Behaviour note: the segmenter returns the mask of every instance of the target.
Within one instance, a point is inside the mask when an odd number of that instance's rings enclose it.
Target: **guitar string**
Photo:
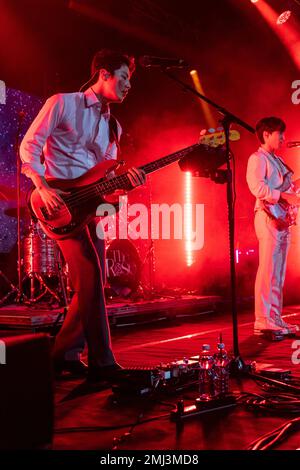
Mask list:
[[[66,196],[64,198],[71,206],[74,201],[76,204],[84,198],[91,196],[97,197],[97,191],[99,195],[99,191],[96,186],[102,187],[104,191],[103,192],[105,195],[105,190],[110,189],[119,189],[121,184],[126,185],[130,181],[127,172],[112,179],[97,183],[92,187],[78,189],[74,195]],[[160,168],[162,161],[160,160],[156,162],[151,162],[142,166],[141,168],[147,171],[147,166],[153,171]],[[172,153],[172,156],[164,157],[164,164],[172,163],[172,161],[175,157]],[[175,158],[178,159],[178,152]]]
[[[67,213],[69,213],[69,208],[71,209],[77,205],[80,205],[81,201],[86,198],[92,196],[98,197],[96,192],[95,194],[95,187],[91,188],[86,188],[77,191],[77,192],[74,196],[66,197],[68,205],[69,206],[65,206],[59,211],[59,215],[62,216]],[[160,168],[162,161],[166,164],[171,163],[179,159],[178,155],[188,153],[186,148],[185,151],[177,152],[173,154],[153,162],[146,164],[142,167],[146,171],[148,166],[153,171]],[[114,182],[108,180],[103,182],[99,182],[98,185],[103,187],[104,185],[104,190],[109,188],[113,186],[114,189],[120,188],[120,184],[128,184],[128,174],[126,174],[117,176]],[[193,146],[189,147],[189,151],[190,151],[200,145],[195,143]],[[109,190],[108,194],[111,192]],[[77,195],[80,194],[80,197]]]
[[[83,200],[91,196],[97,197],[97,193],[95,193],[95,189],[99,193],[100,191],[95,186],[104,186],[104,190],[103,194],[105,194],[105,190],[110,188],[115,189],[127,189],[125,188],[120,188],[119,182],[124,184],[128,184],[128,179],[130,183],[128,176],[128,172],[123,175],[120,175],[110,180],[105,181],[96,183],[94,187],[90,188],[90,187],[77,190],[75,195],[65,196],[64,200],[66,200],[70,207],[74,207]],[[160,168],[160,164],[164,161],[164,164],[169,164],[181,158],[180,154],[185,155],[201,145],[206,145],[201,142],[194,144],[183,150],[174,153],[168,156],[144,165],[140,168],[145,170],[149,167],[154,167],[153,171]],[[67,211],[67,208],[64,207],[60,212]],[[115,182],[111,181],[115,179]]]
[[[122,189],[122,186],[124,189],[128,188],[128,184],[130,181],[128,175],[124,174],[116,177],[115,181],[104,181],[97,184],[92,188],[86,188],[78,191],[73,195],[64,197],[64,201],[67,203],[67,207],[64,207],[59,211],[60,215],[69,212],[68,207],[72,209],[78,205],[80,205],[82,201],[91,198],[96,198],[100,195],[110,194],[112,189]],[[101,189],[97,189],[98,185]],[[109,190],[107,194],[105,190]]]
[[[106,189],[121,189],[120,184],[128,185],[129,180],[128,173],[115,177],[111,180],[107,180],[102,182],[96,183],[93,188],[86,188],[80,189],[73,195],[67,196],[63,199],[68,203],[67,207],[63,207],[59,212],[60,216],[65,213],[69,212],[68,207],[73,208],[77,205],[81,204],[81,201],[90,197],[97,197],[97,192],[104,194]],[[190,152],[200,145],[199,144],[195,144],[182,151],[177,152],[154,162],[150,162],[140,167],[146,171],[147,171],[147,167],[153,171],[160,168],[162,162],[166,165],[174,162],[179,159],[178,155],[183,154]],[[103,187],[104,191],[98,190],[96,186]],[[111,194],[109,190],[109,192],[105,194]]]
[[[94,191],[95,191],[95,187],[98,183],[99,186],[104,185],[104,189],[109,189],[109,186],[113,186],[113,189],[119,189],[119,181],[124,184],[128,183],[129,178],[128,177],[128,173],[125,173],[116,177],[111,180],[107,180],[102,182],[96,183],[93,188],[83,188],[81,191],[80,189],[76,191],[76,194],[72,195],[68,198],[68,202],[72,202],[72,199],[78,200],[78,194],[80,197],[81,193],[84,197],[91,192],[91,196]],[[150,162],[142,166],[141,168],[147,171],[147,167],[154,167],[153,170],[160,168],[162,160],[166,160],[164,162],[165,164],[172,163],[172,161],[175,157],[175,153],[169,156],[155,162]],[[176,160],[177,158],[178,153],[176,153]],[[168,159],[172,160],[169,163]],[[112,181],[115,180],[115,182]],[[67,197],[64,198],[67,199]]]
[[[110,194],[112,192],[117,189],[130,189],[127,184],[130,184],[130,180],[127,174],[117,176],[114,181],[109,181],[109,180],[97,183],[92,187],[80,189],[70,196],[66,196],[62,199],[72,208],[79,204],[84,200],[88,200],[90,198],[96,198],[100,195]]]
[[[81,197],[77,197],[77,194],[70,197],[65,197],[63,201],[67,203],[67,206],[65,206],[61,209],[59,210],[59,214],[60,216],[64,214],[69,212],[68,208],[73,208],[77,206],[75,205],[80,205],[83,200],[89,201],[87,200],[92,197],[96,198],[97,196],[97,190],[94,189],[96,188],[86,188],[85,190],[81,190]],[[128,184],[128,179],[126,174],[124,178],[122,174],[122,178],[118,177],[120,181]],[[116,184],[113,185],[116,189],[120,187],[120,185],[114,185]],[[105,191],[103,191],[102,194],[105,195]],[[99,183],[100,186],[102,184],[100,183]],[[86,194],[83,193],[86,191]]]
[[[190,152],[200,145],[197,143],[185,149],[162,158],[157,160],[153,162],[149,162],[141,167],[140,168],[147,171],[147,167],[150,167],[149,173],[151,171],[151,167],[155,167],[152,171],[160,168],[162,162],[165,164],[169,164],[176,160],[180,158],[179,154],[185,154],[189,151]],[[110,186],[113,184],[116,185],[113,189],[118,189],[118,181],[113,182],[114,179],[119,181],[123,177],[128,178],[128,173],[124,173],[124,174],[103,182],[99,181],[99,183],[95,183],[95,185],[93,188],[87,187],[89,188],[83,188],[82,190],[78,189],[74,195],[74,199],[78,200],[78,196],[81,192],[84,196],[90,192],[89,191],[93,192],[96,185],[98,184],[99,186],[103,185]],[[68,199],[69,202],[72,201],[73,195],[71,195]],[[125,180],[120,182],[125,183]],[[107,187],[103,189],[108,189]]]
[[[96,185],[92,188],[86,188],[78,191],[73,195],[64,197],[64,202],[66,202],[68,206],[65,206],[59,210],[59,216],[62,216],[70,211],[68,208],[72,209],[78,205],[80,205],[83,200],[87,200],[90,198],[96,198],[100,195],[110,194],[111,191],[105,192],[106,189],[122,189],[122,185],[126,187],[130,181],[127,174],[117,176],[115,182],[109,181],[99,182],[98,185],[103,187],[103,191],[99,190],[95,187]],[[80,192],[80,197],[77,196]]]
[[[139,168],[143,169],[147,172],[155,171],[160,168],[162,163],[165,165],[172,163],[181,158],[181,154],[185,155],[187,152],[191,152],[201,144],[196,143],[189,147],[185,149],[162,158],[157,160],[153,162],[150,162]],[[127,181],[121,181],[121,183],[128,183],[128,173],[125,173],[116,177],[111,180],[109,180],[102,182],[97,183],[101,186],[101,185],[105,185],[110,186],[113,179],[118,180],[123,178],[127,179]],[[78,201],[78,196],[81,192],[85,196],[89,191],[93,192],[95,188],[84,188],[86,189],[78,190],[74,195],[74,199]],[[114,189],[119,189],[118,181],[115,181],[114,185]],[[72,201],[72,196],[70,196],[68,201]],[[107,187],[103,189],[108,189]]]

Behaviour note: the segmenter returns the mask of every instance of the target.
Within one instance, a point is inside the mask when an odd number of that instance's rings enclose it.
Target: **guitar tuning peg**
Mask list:
[[[221,126],[219,126],[217,129],[217,131],[221,131],[219,132],[224,131],[224,128]]]
[[[207,130],[206,129],[202,129],[200,132],[200,136],[202,136],[206,134]]]
[[[215,129],[213,128],[209,128],[208,131],[210,133],[214,133],[215,131]]]

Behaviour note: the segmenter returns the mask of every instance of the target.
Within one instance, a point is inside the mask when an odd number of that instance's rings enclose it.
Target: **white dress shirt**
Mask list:
[[[103,107],[91,87],[84,92],[56,94],[48,99],[26,133],[20,147],[20,154],[22,162],[22,173],[29,177],[34,174],[43,175],[47,179],[53,178],[70,179],[77,178],[101,161],[108,159],[117,159],[118,144],[115,139],[110,138],[111,128],[109,122],[111,118],[109,107]],[[121,125],[116,120],[117,141],[121,134]],[[42,153],[44,157],[44,164],[40,163]]]

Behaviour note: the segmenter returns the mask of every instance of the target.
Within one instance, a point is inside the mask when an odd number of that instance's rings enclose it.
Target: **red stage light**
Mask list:
[[[276,23],[279,25],[286,23],[288,21],[292,14],[291,10],[286,10],[278,16]]]
[[[300,40],[300,36],[299,32],[297,28],[293,23],[288,21],[292,14],[292,10],[287,10],[278,17],[278,13],[271,7],[267,1],[262,0],[254,4],[255,6],[272,29],[276,33],[283,44],[286,48],[293,61],[298,69],[300,69],[300,58],[299,54]],[[283,23],[287,23],[284,28],[279,28],[278,25],[285,24]]]

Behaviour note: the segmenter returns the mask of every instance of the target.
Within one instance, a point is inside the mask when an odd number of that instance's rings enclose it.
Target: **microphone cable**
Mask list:
[[[273,448],[286,439],[290,434],[299,430],[300,428],[300,417],[291,420],[286,422],[281,425],[281,426],[270,432],[265,434],[259,438],[255,440],[250,443],[246,450],[268,450]]]

